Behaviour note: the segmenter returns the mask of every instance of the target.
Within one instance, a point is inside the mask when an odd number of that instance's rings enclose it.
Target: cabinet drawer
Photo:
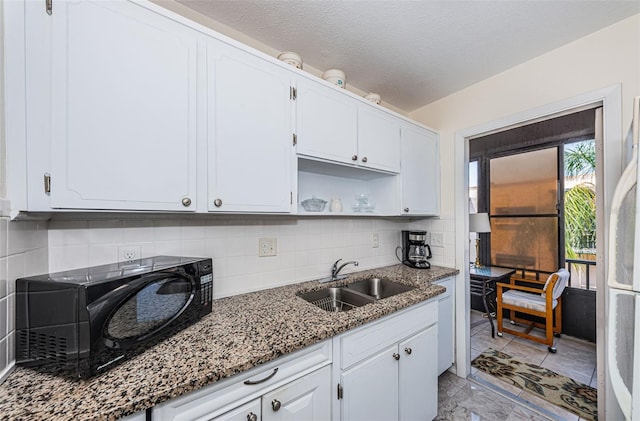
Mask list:
[[[207,420],[225,413],[250,400],[258,397],[293,380],[331,363],[331,340],[327,340],[250,370],[236,375],[180,397],[165,402],[153,408],[153,421],[176,420]],[[247,385],[247,381],[255,383]]]
[[[257,398],[211,420],[212,421],[251,421],[253,415],[257,420],[261,419],[261,398]]]
[[[438,318],[438,304],[436,299],[410,308],[399,313],[369,324],[352,332],[347,333],[339,337],[341,369],[345,369],[383,348],[391,345],[437,322]]]

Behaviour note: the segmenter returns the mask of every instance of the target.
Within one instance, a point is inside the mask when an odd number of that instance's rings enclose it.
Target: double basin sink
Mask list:
[[[324,310],[333,312],[346,311],[392,296],[415,289],[417,287],[402,284],[376,277],[359,281],[340,287],[332,287],[310,292],[297,294],[298,296]]]

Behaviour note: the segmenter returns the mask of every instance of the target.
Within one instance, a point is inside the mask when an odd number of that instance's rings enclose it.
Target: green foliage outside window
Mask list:
[[[588,182],[582,182],[565,191],[564,199],[565,213],[565,252],[567,258],[576,258],[576,250],[588,248],[595,248],[596,234],[596,221],[595,184]],[[575,177],[589,175],[595,173],[595,141],[585,141],[566,149],[564,157],[565,177]]]

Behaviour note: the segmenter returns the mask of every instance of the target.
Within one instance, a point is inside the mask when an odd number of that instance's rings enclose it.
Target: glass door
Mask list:
[[[559,194],[558,147],[550,148],[490,159],[489,164],[490,180],[489,211],[491,223],[491,265],[510,267],[521,269],[554,272],[560,267],[559,238],[560,215]]]

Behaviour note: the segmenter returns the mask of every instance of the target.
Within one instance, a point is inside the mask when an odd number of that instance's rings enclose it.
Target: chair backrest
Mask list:
[[[559,298],[563,292],[567,284],[570,277],[570,273],[565,268],[561,268],[556,272],[551,274],[548,278],[544,286],[542,295],[544,296],[546,292],[548,286],[552,280],[556,274],[558,278],[553,288],[552,297],[555,300]]]

